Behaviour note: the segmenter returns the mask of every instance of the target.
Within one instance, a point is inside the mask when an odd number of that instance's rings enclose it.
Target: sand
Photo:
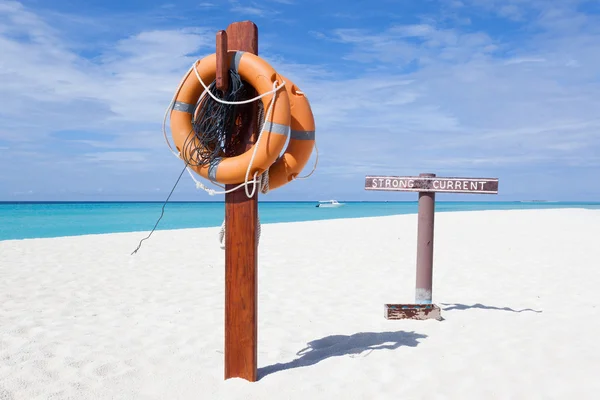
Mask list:
[[[600,211],[576,209],[436,213],[433,298],[442,309],[443,321],[390,321],[383,318],[383,304],[414,301],[416,242],[416,215],[264,225],[259,252],[259,381],[252,383],[239,379],[223,380],[224,314],[224,254],[217,242],[218,228],[156,231],[134,256],[129,255],[146,232],[0,242],[0,399],[440,399],[595,399],[600,387],[600,346],[597,338],[600,333]]]

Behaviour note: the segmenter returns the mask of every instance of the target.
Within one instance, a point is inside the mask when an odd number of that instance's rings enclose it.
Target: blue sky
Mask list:
[[[364,192],[364,175],[412,175],[430,171],[440,176],[499,177],[500,195],[440,195],[439,200],[600,200],[600,1],[558,0],[441,0],[320,1],[312,0],[217,1],[89,0],[76,2],[62,0],[0,1],[0,201],[41,200],[165,200],[183,165],[170,152],[160,131],[164,112],[180,79],[195,60],[214,52],[215,33],[232,22],[250,19],[259,27],[259,55],[302,88],[311,102],[316,119],[319,160],[317,171],[307,180],[295,181],[260,198],[264,200],[313,200],[334,198],[349,200],[415,200],[416,193]],[[197,190],[188,175],[183,177],[172,200],[223,200]]]

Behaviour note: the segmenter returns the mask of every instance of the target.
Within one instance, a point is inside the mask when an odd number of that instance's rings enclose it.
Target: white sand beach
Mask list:
[[[414,299],[416,244],[416,215],[263,225],[259,257],[259,381],[252,383],[239,379],[223,380],[224,312],[224,254],[217,242],[218,228],[155,232],[134,256],[130,255],[147,232],[0,242],[0,400],[67,399],[563,399],[596,399],[600,390],[600,305],[600,210],[564,209],[436,213],[433,299],[442,309],[443,321],[386,320],[383,316],[384,303],[411,303]]]

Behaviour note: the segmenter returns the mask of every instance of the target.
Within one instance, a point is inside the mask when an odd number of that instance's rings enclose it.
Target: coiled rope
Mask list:
[[[228,90],[221,99],[216,96],[217,92],[215,80],[208,86],[204,83],[197,70],[195,62],[180,82],[164,115],[162,128],[164,137],[172,153],[179,159],[183,159],[181,153],[174,150],[167,137],[166,130],[166,124],[167,118],[185,81],[189,75],[193,71],[204,90],[200,96],[194,111],[193,124],[194,135],[190,135],[184,144],[188,154],[193,155],[191,160],[183,160],[187,163],[185,168],[198,189],[202,189],[210,195],[230,193],[244,186],[246,196],[250,198],[254,196],[257,189],[265,195],[269,190],[269,178],[268,169],[259,175],[255,172],[253,179],[249,179],[251,169],[258,149],[258,145],[263,135],[265,128],[264,120],[268,119],[272,113],[277,93],[285,85],[285,81],[278,85],[278,81],[273,82],[272,90],[250,99],[244,100],[238,100],[248,93],[238,73],[229,69],[230,83]],[[237,114],[237,106],[251,103],[273,93],[265,116],[263,104],[259,102],[259,123],[260,129],[246,173],[244,182],[228,190],[218,191],[207,187],[194,176],[189,166],[195,166],[206,165],[216,158],[223,157],[226,138],[226,134],[234,128]],[[223,221],[219,235],[219,242],[224,249],[225,221]],[[261,227],[258,219],[257,236],[257,244],[260,237]],[[224,188],[224,186],[212,181],[214,185]],[[247,187],[252,183],[252,191]],[[196,145],[200,142],[201,148]]]
[[[174,150],[167,137],[166,128],[167,118],[186,79],[193,71],[204,90],[198,100],[194,113],[193,124],[194,138],[202,145],[202,149],[189,147],[194,146],[195,140],[186,140],[183,147],[188,149],[188,154],[197,156],[192,160],[185,160],[185,168],[198,189],[202,189],[210,195],[231,193],[243,186],[247,197],[253,197],[257,189],[265,195],[269,190],[269,169],[259,175],[256,171],[250,181],[249,176],[265,127],[264,121],[268,119],[272,112],[277,92],[286,85],[284,80],[278,87],[278,80],[274,81],[272,90],[247,100],[238,100],[247,94],[240,76],[236,71],[229,69],[230,85],[222,100],[216,96],[217,92],[215,80],[208,87],[203,81],[198,72],[196,60],[181,80],[165,112],[162,125],[163,136],[172,153],[178,158],[183,160],[181,153]],[[246,174],[244,182],[228,190],[219,191],[207,187],[195,177],[189,166],[199,166],[208,164],[217,157],[221,157],[224,153],[226,134],[235,126],[236,106],[247,104],[251,103],[271,94],[273,95],[265,114],[262,102],[259,103],[259,114],[258,118],[260,129]],[[307,176],[298,176],[293,179],[305,179],[311,176],[316,169],[318,162],[318,149],[315,142],[316,158],[312,171]],[[219,234],[220,247],[224,249],[225,223],[224,219]],[[260,219],[258,217],[257,236],[257,245],[260,239],[261,229]],[[223,189],[225,187],[211,180],[213,184]],[[252,191],[247,190],[252,183]],[[207,99],[206,94],[213,100]]]
[[[260,178],[260,191],[263,193],[267,193],[269,189],[269,177],[268,173],[263,173]],[[225,249],[225,234],[226,230],[225,227],[226,223],[225,218],[221,225],[220,230],[218,235],[218,239],[221,249]],[[260,218],[258,214],[257,216],[256,242],[257,247],[260,241],[261,231],[261,227]]]
[[[257,188],[265,195],[269,190],[269,169],[259,175],[256,171],[251,181],[248,179],[265,126],[264,121],[268,119],[272,112],[277,92],[286,85],[284,80],[278,87],[278,81],[274,80],[272,90],[247,100],[238,100],[247,94],[240,76],[236,71],[228,70],[230,84],[227,93],[222,93],[223,99],[217,97],[216,80],[208,86],[204,83],[197,70],[197,59],[182,78],[164,114],[162,125],[163,136],[172,154],[185,162],[183,169],[162,207],[160,216],[149,235],[141,240],[138,246],[132,254],[136,253],[141,246],[142,242],[151,236],[164,214],[164,209],[185,170],[195,183],[197,189],[201,189],[210,195],[230,193],[244,186],[247,197],[253,197]],[[239,185],[228,190],[218,191],[207,187],[195,178],[189,166],[202,166],[223,155],[227,134],[234,127],[238,109],[225,106],[237,106],[251,103],[273,93],[273,95],[265,115],[262,101],[258,105],[258,118],[260,130],[246,174],[244,182]],[[204,88],[194,109],[192,128],[194,137],[201,147],[193,146],[195,142],[188,137],[183,147],[188,149],[187,154],[191,155],[190,160],[183,160],[181,153],[174,150],[167,136],[166,127],[167,119],[186,80],[193,71],[199,82]],[[312,171],[304,177],[297,176],[293,179],[306,179],[315,172],[318,162],[318,149],[315,142],[316,158]],[[221,248],[225,248],[224,240],[225,232],[225,221],[223,221],[219,234],[219,240]],[[260,239],[261,229],[260,218],[257,218],[257,245]],[[215,185],[224,189],[224,186],[210,180]],[[248,191],[248,184],[252,184],[252,192]],[[297,91],[298,94],[304,95],[304,92]],[[207,94],[213,101],[208,101]],[[228,143],[234,147],[236,143]]]
[[[235,144],[228,135],[235,128],[239,128],[236,124],[237,117],[240,113],[240,108],[246,105],[226,104],[215,101],[209,96],[203,96],[195,106],[192,119],[192,128],[193,134],[188,135],[182,146],[184,155],[189,153],[188,166],[209,166],[215,159],[224,157],[226,153],[225,149],[227,145],[237,148],[239,144],[241,135],[235,135]],[[223,100],[231,102],[247,96],[247,91],[238,73],[228,70],[230,85],[225,93],[217,89],[215,80],[210,84],[207,90],[215,96],[219,91]]]
[[[195,62],[183,78],[178,86],[170,103],[165,112],[162,125],[163,135],[171,151],[177,158],[182,159],[181,153],[173,149],[167,137],[166,128],[166,123],[168,115],[174,104],[183,84],[191,72],[194,72],[199,82],[205,88],[199,99],[198,104],[208,104],[203,102],[205,95],[208,94],[214,101],[223,105],[237,105],[248,104],[261,99],[262,97],[273,94],[264,119],[267,120],[272,112],[277,92],[285,86],[285,81],[278,85],[278,80],[274,81],[272,90],[259,95],[251,99],[234,101],[230,100],[223,100],[216,97],[203,81],[196,68]],[[239,185],[228,190],[218,191],[207,187],[201,182],[196,179],[191,170],[187,168],[189,174],[198,189],[202,189],[210,195],[230,193],[244,186],[245,192],[248,198],[253,197],[258,186],[263,187],[262,182],[268,174],[268,170],[259,176],[256,171],[251,181],[249,178],[251,169],[258,149],[258,145],[263,135],[266,125],[262,123],[259,135],[255,144],[252,156],[246,172],[245,181]],[[210,182],[223,189],[224,186],[212,181]],[[252,191],[248,192],[248,185],[252,184]],[[230,76],[238,74],[230,70]],[[198,110],[198,105],[194,113],[197,114]],[[228,91],[231,92],[231,86]]]
[[[218,237],[219,244],[221,249],[225,249],[225,235],[226,229],[225,227],[226,223],[225,219],[221,225]],[[256,245],[258,246],[260,241],[261,231],[261,227],[260,218],[258,214],[257,216],[257,220],[256,239]]]

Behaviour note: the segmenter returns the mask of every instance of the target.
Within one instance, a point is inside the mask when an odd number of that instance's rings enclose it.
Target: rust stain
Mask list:
[[[441,316],[441,310],[436,304],[385,304],[385,318],[393,320],[404,319],[425,320],[429,319],[444,320]]]

